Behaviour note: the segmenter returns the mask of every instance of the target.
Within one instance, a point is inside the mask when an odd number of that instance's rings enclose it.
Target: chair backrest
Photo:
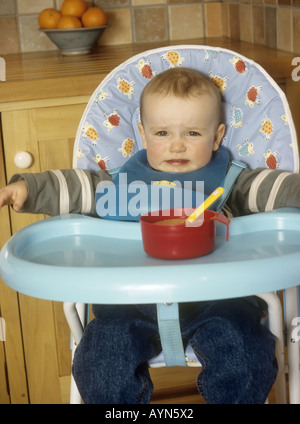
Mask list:
[[[243,161],[252,169],[259,167],[278,169],[294,172],[299,172],[297,139],[292,117],[285,95],[276,83],[261,66],[235,52],[225,49],[203,46],[182,45],[150,50],[133,57],[116,68],[101,82],[93,94],[82,117],[75,141],[73,167],[92,170],[96,172],[100,169],[113,169],[122,166],[126,160],[143,147],[137,128],[139,117],[139,98],[144,87],[154,75],[172,67],[182,66],[196,69],[209,76],[221,91],[224,120],[226,129],[223,145],[229,149],[232,159]]]

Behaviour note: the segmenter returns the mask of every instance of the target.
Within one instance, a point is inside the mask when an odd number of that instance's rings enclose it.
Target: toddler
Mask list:
[[[195,179],[204,182],[208,195],[216,187],[223,184],[227,172],[231,165],[228,154],[221,144],[225,129],[222,119],[220,94],[211,81],[195,70],[183,68],[174,68],[157,75],[146,86],[141,97],[141,122],[138,126],[144,149],[132,157],[119,171],[128,173],[128,183],[139,175],[139,179],[149,184],[154,180]],[[255,296],[244,298],[205,302],[183,303],[179,305],[181,330],[184,346],[190,344],[202,365],[202,369],[197,379],[198,389],[207,403],[237,404],[242,403],[264,403],[277,375],[274,338],[266,326],[260,324],[267,304]],[[87,327],[76,351],[73,366],[73,374],[84,402],[120,404],[149,403],[153,388],[148,369],[147,362],[161,351],[155,305],[93,305],[94,318]],[[13,176],[8,186],[0,190],[0,207],[11,203],[16,211],[54,215],[62,213],[84,213],[95,216],[95,189],[100,181],[112,179],[108,171],[100,170],[97,175],[85,170],[57,170],[34,174],[18,174]],[[267,203],[273,208],[288,207],[300,207],[300,175],[274,170],[250,170],[246,168],[239,174],[225,205],[226,211],[231,217],[264,211]],[[278,190],[271,190],[275,183]]]

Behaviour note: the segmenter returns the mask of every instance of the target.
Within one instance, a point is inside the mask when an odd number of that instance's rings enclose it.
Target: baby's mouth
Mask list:
[[[166,161],[167,163],[173,166],[180,166],[185,165],[190,161],[186,159],[171,159]]]

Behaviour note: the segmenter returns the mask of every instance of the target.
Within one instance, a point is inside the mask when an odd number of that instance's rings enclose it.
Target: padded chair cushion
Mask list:
[[[202,366],[194,352],[191,346],[188,344],[185,351],[186,365],[186,366],[191,367],[200,367]],[[149,361],[148,362],[150,368],[157,368],[166,366],[166,365],[163,352],[160,352],[160,354],[153,358]]]
[[[230,150],[232,158],[245,162],[251,169],[261,167],[275,169],[282,169],[293,172],[298,172],[298,162],[297,139],[288,104],[284,94],[271,77],[256,63],[232,51],[204,46],[192,46],[184,45],[151,50],[135,56],[122,64],[113,71],[99,84],[87,106],[79,126],[75,142],[73,167],[93,170],[118,168],[130,157],[143,147],[136,125],[139,119],[139,98],[144,87],[154,75],[172,67],[184,66],[196,69],[207,75],[215,82],[222,94],[223,112],[226,129],[223,145]]]

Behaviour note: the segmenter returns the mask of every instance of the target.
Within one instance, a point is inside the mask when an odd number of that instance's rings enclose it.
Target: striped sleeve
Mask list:
[[[21,212],[46,214],[52,216],[69,213],[87,214],[95,217],[95,192],[98,182],[111,179],[108,173],[101,171],[96,175],[87,170],[73,169],[65,170],[54,170],[33,174],[15,174],[9,182],[12,183],[24,179],[28,186],[29,195]]]
[[[239,177],[233,189],[227,205],[233,216],[238,216],[261,212],[269,211],[280,208],[287,207],[293,207],[300,208],[300,175],[298,174],[277,170],[263,169],[260,168],[253,171],[246,169]]]

